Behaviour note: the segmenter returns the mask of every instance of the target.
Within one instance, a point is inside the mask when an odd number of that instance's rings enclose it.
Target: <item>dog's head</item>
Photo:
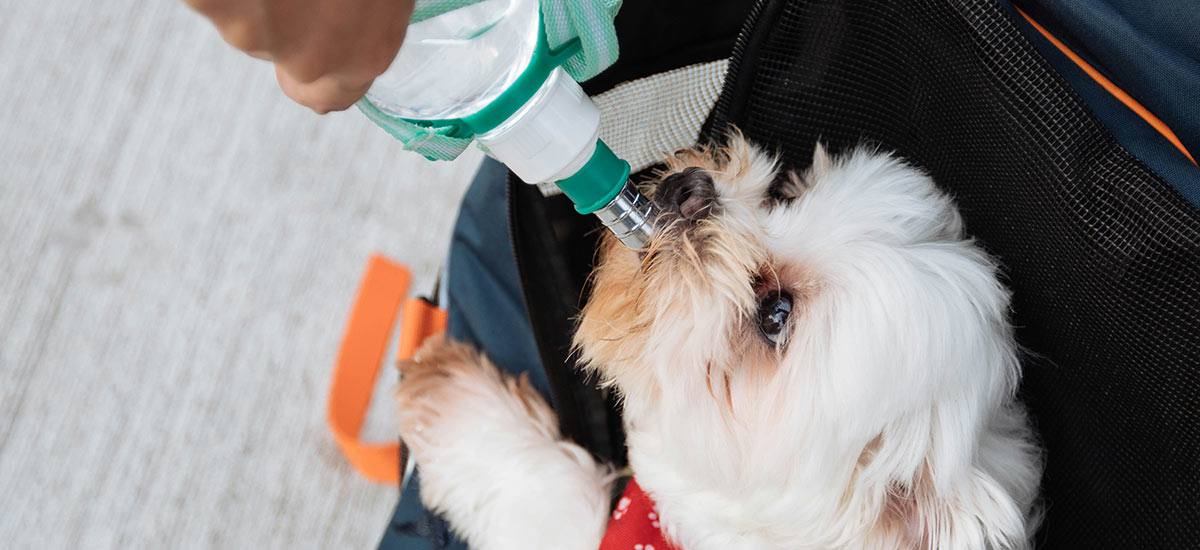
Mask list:
[[[969,474],[982,437],[1017,383],[1015,349],[1006,319],[1009,293],[998,283],[994,261],[964,237],[962,221],[950,199],[922,172],[890,156],[859,150],[834,160],[818,145],[810,169],[800,174],[780,173],[773,158],[734,135],[723,148],[676,154],[652,191],[662,212],[659,231],[644,253],[628,250],[611,238],[604,248],[575,340],[585,363],[622,394],[630,434],[631,458],[640,469],[656,467],[638,453],[692,453],[671,466],[674,475],[722,494],[746,490],[765,507],[797,483],[807,483],[806,492],[824,492],[839,509],[896,507],[895,494],[920,499],[918,492]]]

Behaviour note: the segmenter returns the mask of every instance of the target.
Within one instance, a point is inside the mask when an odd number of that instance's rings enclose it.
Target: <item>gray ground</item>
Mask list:
[[[419,289],[427,289],[442,258],[458,201],[479,154],[454,164],[432,164],[406,152],[356,111],[318,117],[282,97],[269,66],[232,51],[206,22],[175,0],[136,0],[116,2],[0,0],[0,546],[8,548],[363,548],[375,545],[396,497],[395,490],[363,482],[343,463],[324,426],[325,393],[344,322],[368,254],[377,249],[413,268]],[[386,438],[390,424],[385,407],[372,417],[370,433]]]

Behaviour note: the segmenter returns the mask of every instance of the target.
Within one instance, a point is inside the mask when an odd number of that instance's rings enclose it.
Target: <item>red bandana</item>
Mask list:
[[[643,491],[634,479],[630,479],[612,515],[604,537],[600,545],[600,550],[678,550],[675,546],[669,543],[662,533],[654,502]]]

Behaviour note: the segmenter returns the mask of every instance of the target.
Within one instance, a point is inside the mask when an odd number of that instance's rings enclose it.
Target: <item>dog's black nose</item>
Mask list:
[[[666,212],[671,212],[688,219],[698,219],[703,218],[711,214],[716,202],[716,194],[712,179],[708,173],[702,169],[694,167],[689,167],[680,172],[672,174],[664,178],[658,186],[656,197],[659,208]]]

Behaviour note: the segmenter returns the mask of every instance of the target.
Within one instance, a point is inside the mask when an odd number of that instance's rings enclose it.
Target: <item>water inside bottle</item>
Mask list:
[[[404,118],[430,120],[460,118],[477,112],[508,88],[526,68],[536,46],[540,23],[538,0],[485,0],[440,15],[409,26],[403,45],[390,67],[375,82],[367,93],[369,100],[384,112]]]

